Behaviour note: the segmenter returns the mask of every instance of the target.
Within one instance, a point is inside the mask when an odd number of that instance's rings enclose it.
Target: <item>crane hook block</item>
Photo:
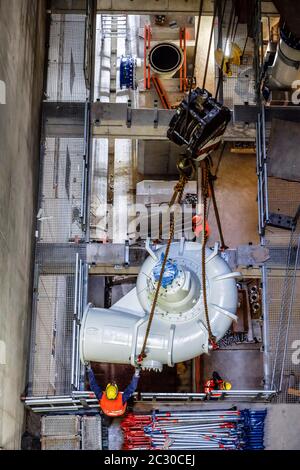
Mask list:
[[[186,155],[196,160],[202,160],[218,147],[221,141],[227,126],[231,119],[231,111],[226,107],[217,102],[206,89],[196,88],[180,104],[175,115],[171,120],[167,134],[168,139],[180,146],[185,146]]]

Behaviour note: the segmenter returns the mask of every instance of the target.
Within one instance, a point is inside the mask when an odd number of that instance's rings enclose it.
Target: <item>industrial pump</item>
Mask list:
[[[163,363],[172,366],[176,363],[188,360],[207,352],[210,348],[209,337],[204,313],[201,264],[202,248],[200,243],[182,241],[171,244],[155,314],[147,344],[147,356],[142,363],[143,368],[162,370]],[[155,252],[148,248],[150,255],[145,261],[140,270],[135,288],[109,309],[95,308],[91,305],[87,306],[82,323],[80,337],[80,351],[82,363],[93,361],[135,365],[141,350],[165,250],[165,245]],[[206,248],[205,258],[206,272],[206,287],[210,325],[216,340],[221,339],[236,319],[237,301],[237,288],[235,278],[240,276],[240,273],[232,272],[226,262],[219,254],[219,248],[217,243],[213,250]]]

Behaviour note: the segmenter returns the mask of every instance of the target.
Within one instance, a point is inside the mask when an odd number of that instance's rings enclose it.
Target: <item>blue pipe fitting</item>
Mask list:
[[[136,89],[136,61],[133,57],[129,56],[123,57],[125,56],[122,56],[120,62],[120,88],[132,89],[132,90]]]

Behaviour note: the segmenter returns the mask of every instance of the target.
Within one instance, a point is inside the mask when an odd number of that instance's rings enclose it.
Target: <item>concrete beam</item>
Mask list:
[[[191,14],[196,15],[199,11],[199,0],[147,0],[143,2],[140,0],[97,0],[97,8],[98,12],[108,12],[137,13],[143,14],[148,12],[152,14],[155,13],[166,13],[170,12],[174,13]],[[213,11],[213,0],[204,0],[203,10],[203,14],[207,15],[211,15]]]
[[[199,11],[199,0],[147,0],[143,2],[140,0],[97,0],[97,13],[127,13],[131,14],[158,13],[168,13],[166,12],[197,15]],[[86,0],[52,0],[51,9],[52,13],[86,14]],[[278,15],[278,12],[272,1],[267,0],[262,2],[262,16],[274,16]],[[203,11],[203,15],[209,16],[213,15],[214,4],[214,0],[204,0]]]
[[[97,12],[102,13],[110,12],[117,13],[121,12],[124,13],[137,14],[152,13],[168,13],[168,12],[194,15],[198,15],[199,9],[199,0],[147,0],[143,2],[140,0],[97,0]],[[262,1],[262,11],[263,15],[276,15],[278,13],[272,1]],[[213,15],[214,5],[214,0],[204,0],[203,9],[203,15],[209,16]]]
[[[53,13],[57,13],[61,14],[65,13],[72,14],[85,14],[86,12],[86,0],[52,0],[51,5],[51,12]]]

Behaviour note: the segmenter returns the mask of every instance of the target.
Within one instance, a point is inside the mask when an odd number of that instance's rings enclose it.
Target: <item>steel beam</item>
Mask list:
[[[150,140],[162,140],[167,139],[167,131],[169,127],[169,123],[177,110],[172,110],[152,108],[143,108],[135,109],[125,103],[108,103],[96,102],[91,105],[91,118],[93,126],[93,137],[105,137]],[[224,136],[224,141],[229,141],[254,140],[254,135],[253,130],[245,130],[236,128],[232,125],[228,127]]]
[[[45,137],[54,137],[83,138],[84,136],[85,122],[86,106],[86,102],[43,102],[44,131]]]
[[[300,106],[271,106],[269,107],[265,107],[265,118],[267,122],[271,122],[273,119],[277,119],[296,122],[300,122]],[[255,105],[234,105],[234,122],[243,122],[252,123],[257,122],[260,111],[260,107]]]
[[[177,111],[173,110],[167,110],[154,108],[142,109],[133,109],[125,103],[106,103],[96,102],[91,107],[91,117],[93,125],[93,133],[94,137],[110,137],[129,138],[134,139],[138,138],[143,139],[166,139],[167,130],[171,119]]]
[[[125,103],[106,103],[96,102],[91,105],[91,117],[93,137],[105,137],[150,140],[167,140],[166,132],[169,126],[169,122],[176,112],[176,110],[169,110],[153,108],[132,109]],[[84,138],[86,103],[82,102],[43,102],[44,124],[44,134],[46,137],[75,138]],[[244,129],[229,125],[224,136],[224,141],[244,141],[254,140],[254,133],[253,129]],[[235,119],[239,121],[250,122],[255,122],[257,111],[255,106],[242,106],[238,110],[238,117],[243,113],[240,118]]]
[[[44,414],[62,412],[72,412],[77,413],[82,410],[86,411],[87,407],[91,409],[99,409],[99,404],[93,392],[84,391],[80,392],[75,392],[70,396],[27,397],[22,399],[27,409],[31,409],[32,412]],[[210,394],[202,393],[149,393],[133,394],[134,401],[137,403],[150,402],[177,402],[182,403],[203,402],[203,406],[210,403],[209,398],[215,394],[220,395],[217,391]],[[238,390],[223,392],[221,399],[224,399],[248,402],[250,400],[255,402],[270,401],[276,396],[276,391],[272,390],[265,390]]]
[[[127,263],[126,254],[126,244],[117,244],[107,243],[103,244],[97,243],[91,243],[87,245],[87,263],[93,266],[103,267],[107,267],[122,266],[128,264],[132,267],[133,266],[140,267],[148,255],[146,250],[141,247],[129,247],[129,263]]]

